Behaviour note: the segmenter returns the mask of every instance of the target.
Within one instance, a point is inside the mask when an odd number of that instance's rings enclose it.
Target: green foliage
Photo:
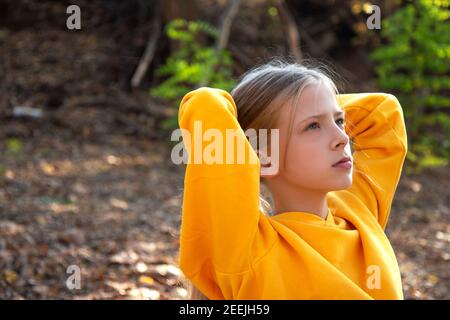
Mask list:
[[[150,90],[151,95],[168,101],[177,113],[180,101],[183,96],[188,92],[200,86],[207,86],[220,88],[229,91],[235,84],[232,78],[231,67],[233,63],[230,53],[226,50],[222,50],[218,52],[212,47],[202,44],[201,36],[214,39],[218,37],[218,31],[213,27],[207,23],[202,21],[188,21],[181,19],[176,19],[168,23],[165,30],[168,37],[177,41],[179,47],[156,72],[157,76],[165,77],[165,80],[158,86]],[[162,128],[169,129],[177,128],[177,114],[165,120]]]
[[[16,138],[8,138],[6,141],[6,155],[9,156],[14,156],[18,155],[22,152],[23,148],[23,144],[21,140]]]
[[[43,197],[37,197],[36,199],[41,203],[47,205],[57,204],[62,205],[68,205],[75,204],[77,203],[69,199],[59,198],[54,198],[46,196],[41,196]]]
[[[377,62],[376,70],[378,85],[382,88],[396,94],[402,104],[408,131],[409,145],[408,159],[419,167],[448,164],[450,149],[449,139],[450,133],[450,24],[449,0],[417,0],[412,2],[408,0],[404,6],[382,22],[381,36],[386,40],[386,44],[378,48],[372,53],[371,58]]]

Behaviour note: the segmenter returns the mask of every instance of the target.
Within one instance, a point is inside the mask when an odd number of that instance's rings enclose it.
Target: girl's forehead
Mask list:
[[[316,109],[320,109],[325,108],[321,111],[326,111],[327,108],[334,107],[335,104],[337,104],[336,96],[332,89],[328,85],[321,83],[317,83],[319,84],[310,85],[305,88],[301,93],[294,98],[294,103],[297,104],[297,107],[301,106],[298,111],[304,113],[308,113],[312,111],[316,111]]]
[[[337,97],[335,92],[331,86],[321,81],[321,82],[311,84],[305,87],[300,91],[296,93],[292,96],[287,98],[284,103],[280,104],[277,113],[275,115],[275,127],[280,129],[285,128],[289,130],[290,123],[294,125],[303,119],[317,114],[328,113],[333,113],[337,111],[342,111],[337,101]]]
[[[303,89],[299,96],[298,94],[291,99],[284,109],[285,116],[295,116],[296,119],[302,119],[319,114],[328,113],[333,113],[337,111],[342,111],[338,104],[335,92],[326,84],[319,83],[319,84],[310,85]]]

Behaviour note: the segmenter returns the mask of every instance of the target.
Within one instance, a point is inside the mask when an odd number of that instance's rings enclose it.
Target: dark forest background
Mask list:
[[[201,85],[231,88],[243,72],[274,57],[286,57],[298,61],[310,60],[328,66],[341,92],[366,92],[381,91],[395,94],[403,105],[408,132],[409,153],[393,204],[387,233],[397,255],[403,279],[405,297],[411,299],[450,299],[449,261],[450,257],[449,172],[448,168],[450,87],[450,34],[448,1],[276,0],[217,1],[97,0],[52,1],[2,0],[0,4],[0,299],[183,299],[187,295],[177,264],[179,229],[183,187],[184,168],[170,162],[170,131],[175,128],[177,107],[184,93]],[[81,9],[81,30],[68,30],[66,7],[75,4]],[[69,290],[66,285],[69,265],[80,266],[81,289]],[[369,29],[367,21],[374,12],[374,4],[381,9],[381,29]]]

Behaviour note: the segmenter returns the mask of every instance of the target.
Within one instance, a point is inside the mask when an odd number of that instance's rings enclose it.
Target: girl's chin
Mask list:
[[[350,188],[352,185],[352,180],[350,176],[346,181],[341,181],[338,183],[334,183],[330,191],[335,191],[344,190]]]

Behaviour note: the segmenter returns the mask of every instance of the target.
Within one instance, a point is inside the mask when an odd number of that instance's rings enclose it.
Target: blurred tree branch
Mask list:
[[[230,32],[233,20],[237,14],[241,1],[242,0],[231,0],[231,2],[227,10],[222,18],[222,23],[220,29],[220,35],[216,44],[216,51],[219,51],[227,46]]]
[[[137,68],[132,78],[131,83],[132,87],[135,88],[139,86],[147,70],[153,59],[157,43],[160,37],[161,31],[161,22],[160,17],[156,16],[153,21],[152,26],[152,31],[150,36],[147,42],[146,48],[142,57],[141,58]]]
[[[297,62],[301,62],[303,57],[300,45],[301,40],[296,23],[294,18],[291,14],[284,0],[275,0],[275,4],[280,14],[281,21],[285,21],[286,25],[285,27],[287,32],[287,37],[289,46]]]
[[[219,32],[219,36],[216,43],[215,50],[217,54],[221,49],[225,49],[228,43],[230,31],[232,26],[233,21],[238,12],[239,7],[241,3],[241,0],[231,0],[227,10],[225,12],[221,20],[221,24]],[[207,76],[200,81],[199,86],[201,87],[206,85],[209,80]]]

